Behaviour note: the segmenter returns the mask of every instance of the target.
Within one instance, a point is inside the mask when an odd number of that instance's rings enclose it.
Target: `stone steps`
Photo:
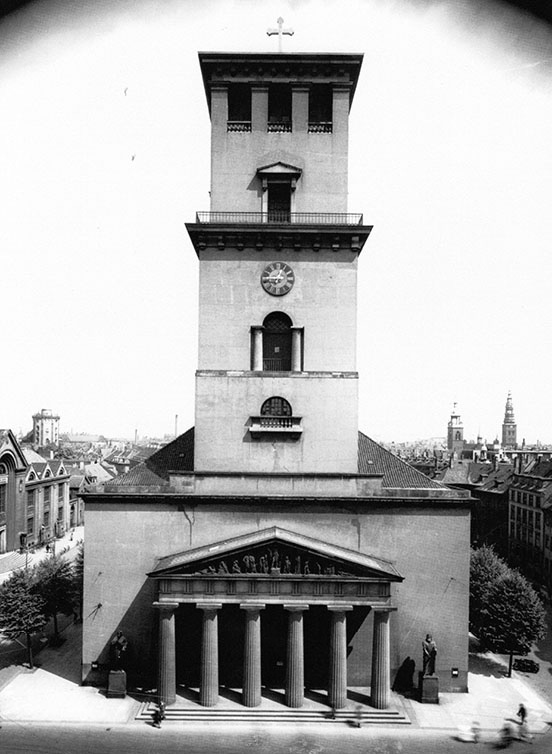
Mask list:
[[[165,722],[175,721],[194,722],[200,721],[227,722],[242,722],[313,723],[344,723],[355,724],[360,720],[362,725],[373,724],[386,724],[401,725],[410,724],[408,717],[403,713],[396,710],[377,710],[363,709],[359,714],[355,709],[337,710],[334,717],[330,709],[293,709],[285,707],[272,709],[250,708],[222,709],[194,707],[184,707],[172,706],[166,709]],[[135,719],[147,721],[152,719],[156,704],[152,702],[143,702]]]

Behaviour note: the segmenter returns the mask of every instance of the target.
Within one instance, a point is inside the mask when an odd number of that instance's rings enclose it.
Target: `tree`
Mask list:
[[[44,601],[41,596],[34,592],[32,577],[26,570],[16,572],[0,586],[0,630],[8,639],[17,640],[21,634],[25,634],[29,667],[33,669],[32,635],[43,629],[47,622],[44,607]]]
[[[77,554],[73,563],[72,577],[73,581],[73,585],[72,592],[74,601],[79,607],[79,618],[82,623],[83,602],[84,584],[84,543],[82,542],[78,545]]]
[[[493,651],[510,655],[508,675],[511,677],[513,654],[528,654],[533,643],[543,638],[546,632],[545,612],[541,600],[525,577],[518,571],[509,567],[504,561],[495,554],[491,547],[484,547],[472,552],[470,574],[470,628],[487,647]]]
[[[58,614],[71,615],[74,609],[74,584],[72,567],[62,556],[53,556],[43,560],[34,567],[32,575],[34,584],[33,589],[44,601],[46,616],[53,618],[54,630],[53,644],[60,644],[60,637],[57,618]]]

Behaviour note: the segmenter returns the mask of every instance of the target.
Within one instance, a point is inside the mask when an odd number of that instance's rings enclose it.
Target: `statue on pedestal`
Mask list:
[[[128,648],[128,641],[121,631],[118,631],[110,644],[110,670],[124,670],[126,655]]]
[[[423,655],[423,674],[431,676],[435,674],[435,666],[437,650],[435,641],[434,642],[431,634],[427,634],[425,639],[422,643]]]

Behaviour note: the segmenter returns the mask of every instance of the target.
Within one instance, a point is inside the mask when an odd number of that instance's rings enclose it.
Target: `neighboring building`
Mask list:
[[[11,551],[20,546],[20,534],[25,532],[25,477],[28,465],[20,446],[11,430],[7,429],[0,429],[0,553]]]
[[[70,468],[69,493],[69,527],[73,528],[84,524],[84,505],[83,494],[87,488],[87,481],[84,471],[78,469]]]
[[[460,415],[457,411],[457,404],[454,403],[447,429],[447,450],[452,457],[461,459],[464,447],[464,429]]]
[[[160,698],[174,704],[178,687],[199,687],[202,706],[217,705],[219,685],[242,688],[242,703],[249,708],[261,704],[261,687],[284,688],[287,706],[301,707],[305,687],[328,690],[328,705],[343,708],[349,686],[371,686],[371,705],[380,709],[390,705],[390,679],[408,656],[421,665],[421,641],[429,630],[438,642],[437,669],[442,691],[467,691],[470,495],[429,479],[362,433],[358,429],[357,316],[357,263],[371,229],[358,214],[347,214],[348,120],[363,57],[355,54],[269,54],[201,53],[199,58],[211,119],[211,212],[201,212],[187,228],[200,263],[199,344],[194,427],[130,471],[85,494],[87,534],[82,681],[104,685],[111,639],[121,629],[138,661],[128,666],[129,676],[157,687]]]
[[[509,509],[510,516],[509,531],[510,558],[514,565],[519,565],[531,578],[540,583],[552,587],[552,461],[537,460],[522,468],[520,463],[510,486]]]
[[[502,426],[502,446],[506,449],[515,449],[517,446],[517,425],[515,421],[513,405],[511,393],[509,392],[507,397],[504,420]]]
[[[70,523],[69,486],[70,476],[63,462],[59,460],[46,460],[32,450],[23,450],[24,454],[29,465],[27,471],[25,483],[25,499],[26,515],[25,528],[27,545],[43,544],[57,537],[61,537],[68,530]]]
[[[60,417],[53,414],[51,410],[44,408],[33,416],[32,445],[34,449],[50,446],[59,446],[59,423]]]

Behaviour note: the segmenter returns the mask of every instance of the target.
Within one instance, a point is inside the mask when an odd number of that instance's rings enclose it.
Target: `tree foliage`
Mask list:
[[[73,569],[67,560],[60,556],[52,556],[43,560],[34,567],[32,576],[34,584],[33,589],[44,601],[44,609],[46,616],[53,618],[54,628],[54,641],[58,643],[60,638],[57,618],[58,614],[71,615],[74,609],[75,602]]]
[[[518,571],[509,567],[505,562],[494,553],[492,547],[485,546],[472,551],[470,571],[470,629],[492,651],[510,654],[510,671],[513,654],[528,654],[533,643],[543,638],[546,632],[545,612],[541,600],[525,577]]]
[[[16,640],[21,634],[25,634],[27,642],[27,649],[29,666],[33,668],[33,662],[31,638],[33,634],[42,630],[47,622],[44,599],[34,591],[32,575],[26,571],[22,570],[16,572],[0,586],[0,630],[9,639]]]

